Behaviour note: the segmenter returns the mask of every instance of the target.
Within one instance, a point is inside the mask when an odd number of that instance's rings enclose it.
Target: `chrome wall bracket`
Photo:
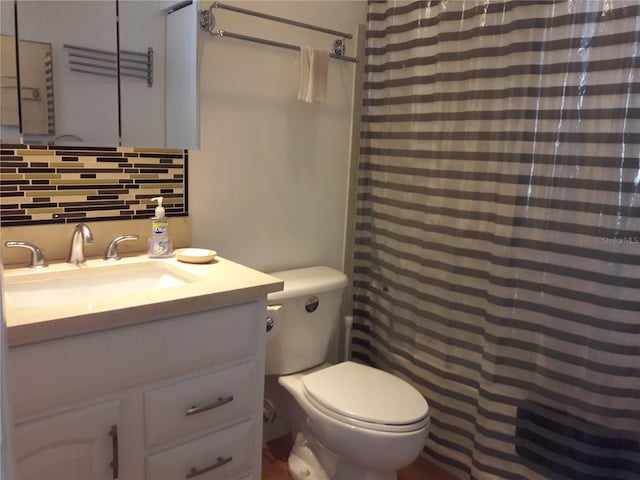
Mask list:
[[[211,33],[214,29],[216,25],[216,21],[215,16],[212,11],[214,4],[212,4],[208,10],[201,10],[199,14],[199,22],[201,30],[210,32]]]

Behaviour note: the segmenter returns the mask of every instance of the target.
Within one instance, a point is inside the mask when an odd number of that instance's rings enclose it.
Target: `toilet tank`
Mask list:
[[[274,322],[273,334],[268,336],[266,348],[266,375],[283,375],[301,371],[322,364],[326,360],[331,342],[336,338],[339,322],[340,306],[344,289],[347,285],[347,276],[338,270],[323,266],[305,268],[269,273],[284,281],[284,290],[268,294],[268,305],[277,307],[269,309],[268,315]]]

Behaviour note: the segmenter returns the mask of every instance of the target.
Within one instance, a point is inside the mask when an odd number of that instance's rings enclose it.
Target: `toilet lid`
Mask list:
[[[427,423],[428,405],[425,399],[413,386],[401,379],[381,370],[352,362],[344,362],[303,376],[302,381],[304,391],[308,398],[335,414],[369,424],[376,424],[380,430],[384,426],[389,426],[389,430],[414,430]]]

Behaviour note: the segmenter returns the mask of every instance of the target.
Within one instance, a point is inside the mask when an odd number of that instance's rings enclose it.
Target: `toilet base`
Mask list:
[[[308,438],[304,433],[297,433],[295,442],[288,459],[289,474],[292,480],[397,480],[397,472],[389,471],[372,471],[346,462],[325,449],[319,442],[312,437]]]
[[[320,461],[317,454],[317,449],[313,449],[309,442],[303,433],[298,433],[295,438],[295,442],[288,458],[288,466],[289,474],[292,480],[331,480],[332,472],[327,473]]]

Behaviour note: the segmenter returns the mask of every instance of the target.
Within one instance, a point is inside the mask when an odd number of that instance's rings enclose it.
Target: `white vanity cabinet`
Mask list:
[[[258,480],[260,476],[266,299],[266,295],[251,301],[191,314],[9,348],[10,396],[15,421],[14,446],[19,480],[97,480],[116,478],[124,480],[174,480],[191,478],[195,480]]]

